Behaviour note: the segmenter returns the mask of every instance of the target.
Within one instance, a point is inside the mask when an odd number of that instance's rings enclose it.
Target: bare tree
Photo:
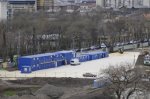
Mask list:
[[[129,64],[121,64],[123,65],[119,65],[115,67],[114,66],[110,66],[108,69],[104,70],[104,74],[106,78],[111,84],[107,87],[109,91],[110,90],[114,91],[114,95],[118,98],[116,99],[129,99],[130,96],[134,94],[134,92],[138,91],[139,90],[140,90],[139,86],[140,82],[140,77],[142,76],[138,73],[140,72],[135,69],[133,69],[133,65]]]
[[[1,40],[2,44],[1,49],[2,47],[1,51],[3,52],[2,55],[2,56],[4,60],[5,61],[6,61],[7,55],[7,31],[8,33],[7,28],[7,22],[3,21],[0,23],[0,34],[2,38],[1,37],[2,42]]]
[[[21,55],[41,53],[58,50],[64,49],[81,48],[88,47],[92,45],[100,45],[101,41],[101,38],[106,38],[106,39],[105,42],[111,45],[114,45],[114,43],[119,42],[127,42],[132,39],[137,40],[141,40],[145,38],[149,38],[150,36],[150,28],[149,21],[135,17],[130,16],[126,17],[122,15],[126,13],[125,11],[125,13],[117,11],[102,9],[103,8],[98,8],[90,12],[87,13],[89,14],[82,15],[77,11],[73,12],[72,14],[62,11],[57,13],[49,14],[48,14],[44,12],[28,13],[22,12],[24,13],[16,13],[16,14],[12,19],[7,22],[1,22],[0,25],[1,29],[0,30],[0,47],[1,53],[0,51],[0,56],[7,56],[6,54],[2,53],[2,50],[6,49],[5,52],[10,54],[12,55],[17,54],[17,48],[18,46],[18,51]],[[52,34],[58,34],[59,36],[58,40],[53,41],[49,39],[42,39],[43,35],[49,36]],[[124,41],[124,36],[129,36]],[[9,27],[6,23],[10,22]],[[7,27],[9,28],[7,32]],[[110,38],[110,40],[108,39],[107,38]]]

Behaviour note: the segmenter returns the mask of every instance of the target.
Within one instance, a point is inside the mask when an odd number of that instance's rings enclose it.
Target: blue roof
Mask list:
[[[58,51],[58,53],[64,53],[73,52],[75,51],[69,50],[64,50],[62,51]]]
[[[25,56],[20,57],[23,58],[31,58],[40,57],[52,55],[63,53],[73,52],[75,51],[69,50],[68,51],[66,50],[62,51],[60,51],[52,53],[46,53],[33,55]]]
[[[29,56],[23,56],[19,58],[33,58],[37,56],[35,55],[31,55]]]
[[[82,0],[82,3],[86,2],[87,3],[96,3],[96,0]]]
[[[37,1],[35,0],[8,0],[8,2],[11,1],[17,2],[28,1]]]
[[[22,58],[30,58],[41,57],[51,55],[55,55],[52,53],[46,53],[42,54],[33,55],[25,56],[20,57]]]
[[[35,4],[36,0],[9,0],[7,1],[11,4]]]

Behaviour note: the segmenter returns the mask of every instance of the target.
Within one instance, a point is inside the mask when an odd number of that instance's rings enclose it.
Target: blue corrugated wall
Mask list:
[[[88,53],[77,56],[76,57],[76,53],[73,51],[57,51],[59,52],[50,53],[40,54],[27,56],[23,56],[18,59],[18,69],[23,73],[32,73],[30,72],[44,69],[59,67],[65,65],[70,64],[70,60],[74,58],[78,58],[80,62],[84,62],[88,61],[93,60],[104,58],[109,56],[109,53],[107,52],[100,52]]]

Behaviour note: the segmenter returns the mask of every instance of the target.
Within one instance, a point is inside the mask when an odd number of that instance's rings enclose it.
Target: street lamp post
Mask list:
[[[17,50],[17,54],[20,55],[20,30],[18,33],[18,43]]]

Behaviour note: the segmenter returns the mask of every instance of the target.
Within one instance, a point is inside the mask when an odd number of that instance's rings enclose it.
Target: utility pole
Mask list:
[[[144,6],[144,0],[141,0],[141,5]]]
[[[103,5],[105,8],[107,3],[106,2],[108,1],[104,0],[103,1]]]
[[[17,54],[20,55],[20,30],[18,33],[18,47]]]
[[[149,9],[150,7],[150,0],[149,1]]]
[[[123,0],[123,8],[125,5],[125,0]]]
[[[118,5],[120,8],[121,4],[121,0],[118,0]]]
[[[131,0],[129,0],[128,3],[129,3],[129,7],[131,7]]]
[[[73,37],[73,51],[75,48],[75,37]]]
[[[134,0],[132,0],[132,6],[133,8],[135,3]]]
[[[110,1],[112,0],[109,0],[109,6],[111,7],[112,2]]]
[[[52,13],[54,13],[54,0],[52,0],[51,4],[52,6],[51,5],[52,9]]]
[[[116,2],[117,4],[116,0],[115,1],[115,8],[117,8],[117,5]]]

